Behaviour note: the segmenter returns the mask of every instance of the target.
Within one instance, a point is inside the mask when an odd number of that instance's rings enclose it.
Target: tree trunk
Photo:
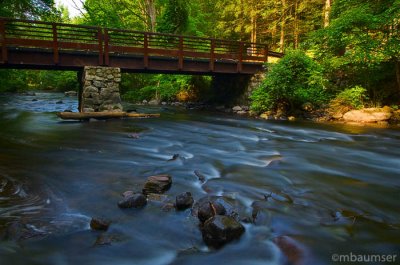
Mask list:
[[[325,28],[329,26],[330,22],[330,15],[332,0],[327,0],[325,1],[324,16],[324,26]]]
[[[299,45],[299,37],[298,14],[298,0],[295,0],[294,9],[294,48],[297,49]]]
[[[400,60],[398,60],[395,62],[396,66],[396,70],[397,84],[399,91],[400,93]]]
[[[156,28],[156,14],[155,1],[153,0],[146,0],[146,4],[148,17],[150,22],[150,25],[149,25],[152,32],[154,32]]]
[[[245,39],[245,27],[244,29],[245,22],[244,5],[244,4],[243,0],[240,0],[240,41],[244,41]]]
[[[280,52],[284,52],[285,38],[286,14],[285,16],[286,4],[286,0],[281,0],[282,5],[281,10],[281,25],[280,42]]]
[[[254,10],[252,10],[251,19],[251,41],[252,43],[256,43],[257,39],[257,20],[256,15]],[[251,50],[250,54],[252,55],[256,54],[256,46],[252,44]]]

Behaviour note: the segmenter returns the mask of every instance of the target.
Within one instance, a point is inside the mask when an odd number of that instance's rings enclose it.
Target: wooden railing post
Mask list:
[[[1,19],[0,22],[0,37],[1,49],[2,59],[3,63],[7,63],[8,61],[7,43],[6,40],[6,21],[3,19]]]
[[[148,46],[148,37],[149,37],[147,32],[145,32],[144,35],[144,68],[147,69],[149,65],[148,48],[149,44]]]
[[[237,72],[242,72],[243,58],[244,47],[244,43],[242,42],[240,42],[239,45],[238,63],[237,66]]]
[[[53,42],[53,61],[55,65],[58,65],[59,63],[59,49],[58,40],[57,25],[56,23],[52,23]]]
[[[269,46],[265,45],[264,50],[264,62],[268,62],[268,53],[269,55],[268,48],[268,47]]]
[[[104,48],[108,49],[108,46],[103,48],[103,37],[104,37],[102,32],[102,28],[100,27],[99,26],[97,34],[98,42],[98,49],[99,55],[98,62],[101,67],[104,63]]]
[[[212,72],[216,71],[215,70],[215,39],[213,39],[211,40],[210,55],[210,59],[209,70]]]
[[[178,57],[179,55],[178,62],[178,69],[181,70],[183,69],[183,36],[180,36],[179,39],[179,46]]]
[[[104,64],[105,66],[109,66],[109,51],[110,36],[108,30],[109,29],[104,29]]]

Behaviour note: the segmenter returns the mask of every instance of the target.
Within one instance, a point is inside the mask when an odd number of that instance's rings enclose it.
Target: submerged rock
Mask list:
[[[146,195],[152,193],[160,194],[165,192],[166,191],[170,188],[172,184],[172,180],[171,176],[167,175],[159,175],[155,176],[150,176],[144,186],[143,193]]]
[[[161,208],[164,212],[168,212],[174,209],[175,207],[176,206],[172,203],[168,203],[164,204]]]
[[[216,215],[206,221],[203,227],[202,231],[203,239],[207,245],[217,249],[232,241],[240,238],[245,231],[243,225],[238,222],[232,217],[220,215]]]
[[[124,197],[129,197],[134,195],[136,193],[133,191],[126,191],[121,195]]]
[[[200,182],[204,183],[206,180],[206,178],[200,171],[196,170],[195,169],[194,173],[198,178]]]
[[[11,241],[18,241],[43,238],[48,235],[48,232],[45,230],[32,224],[25,223],[20,221],[15,221],[8,225],[5,231],[0,231],[0,239]]]
[[[203,223],[207,221],[209,219],[216,215],[224,215],[226,214],[226,210],[224,206],[221,204],[217,202],[212,202],[208,201],[203,203],[199,206],[198,212],[198,216],[199,220]]]
[[[127,237],[122,234],[116,233],[118,234],[114,234],[102,233],[96,238],[96,240],[93,245],[95,247],[97,247],[111,245],[114,243],[122,242],[123,241],[127,239]]]
[[[306,255],[305,253],[305,249],[298,244],[295,240],[287,236],[280,236],[273,239],[273,242],[279,247],[282,252],[286,257],[290,264],[298,265],[303,264],[305,264],[304,260]]]
[[[181,156],[178,154],[173,154],[172,158],[167,161],[173,161],[179,158]]]
[[[28,92],[30,91],[21,93],[22,95],[27,96],[36,96],[36,93],[34,92]]]
[[[147,193],[147,198],[149,201],[158,202],[167,202],[169,199],[168,195],[161,194],[157,194],[152,193],[148,194]]]
[[[176,201],[175,205],[177,210],[184,210],[191,207],[193,205],[194,201],[194,200],[191,193],[189,192],[184,192],[176,197]]]
[[[105,234],[102,234],[98,236],[94,244],[94,246],[98,246],[111,245],[113,241],[113,237],[109,235]]]
[[[127,195],[127,196],[124,197],[124,199],[118,202],[118,206],[121,208],[142,208],[147,204],[147,200],[146,196],[141,193],[133,193],[131,194],[127,192],[123,193]]]
[[[92,218],[90,224],[91,229],[96,230],[101,230],[106,231],[109,227],[111,223],[111,221],[100,218]]]

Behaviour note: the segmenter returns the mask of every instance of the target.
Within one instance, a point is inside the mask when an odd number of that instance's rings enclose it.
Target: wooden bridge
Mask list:
[[[0,68],[78,70],[86,66],[102,66],[117,67],[126,72],[192,74],[204,74],[213,75],[221,73],[226,74],[253,74],[261,70],[268,57],[282,57],[281,53],[272,52],[263,44],[167,34],[116,29],[35,21],[0,18]]]

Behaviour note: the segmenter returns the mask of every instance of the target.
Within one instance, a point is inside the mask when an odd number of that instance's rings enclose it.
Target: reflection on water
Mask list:
[[[139,119],[85,122],[61,122],[53,112],[76,108],[76,99],[57,94],[42,93],[35,96],[0,96],[0,238],[0,264],[258,264],[280,264],[284,261],[282,253],[272,240],[279,236],[289,236],[299,242],[307,255],[306,260],[315,264],[330,264],[332,253],[365,253],[400,254],[400,219],[398,195],[400,191],[400,130],[360,128],[355,131],[350,127],[304,123],[268,122],[209,113],[186,112],[176,109],[150,109],[142,111],[163,111],[160,119]],[[162,211],[160,203],[152,202],[144,209],[135,211],[121,211],[116,205],[125,190],[140,190],[148,175],[168,173],[173,176],[173,186],[167,193],[171,199],[184,191],[190,191],[197,200],[206,195],[224,196],[234,204],[241,217],[255,217],[255,224],[245,224],[246,232],[239,242],[231,244],[216,252],[208,250],[202,241],[196,218],[188,212]],[[112,220],[112,225],[106,235],[114,239],[111,245],[93,246],[100,234],[89,230],[88,224],[91,216],[102,216]],[[174,161],[170,160],[174,154],[180,154]],[[199,182],[199,176],[204,177],[205,183]]]

